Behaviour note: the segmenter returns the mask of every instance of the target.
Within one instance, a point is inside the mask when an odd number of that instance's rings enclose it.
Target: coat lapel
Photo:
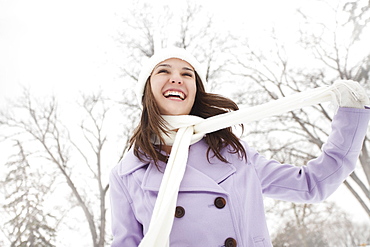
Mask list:
[[[227,192],[219,185],[225,180],[235,173],[236,169],[233,165],[221,162],[217,159],[212,159],[213,163],[209,163],[206,156],[206,151],[202,145],[202,143],[198,144],[194,144],[190,151],[188,162],[182,182],[181,182],[179,191],[182,192],[203,191],[221,193],[225,193]],[[142,189],[146,190],[157,191],[158,193],[163,176],[163,168],[161,172],[151,163],[145,173],[142,184]],[[192,153],[192,150],[196,151],[196,153]]]

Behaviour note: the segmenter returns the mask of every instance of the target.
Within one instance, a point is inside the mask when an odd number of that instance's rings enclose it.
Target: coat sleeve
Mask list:
[[[113,241],[111,247],[137,247],[143,237],[143,233],[142,226],[137,220],[133,212],[132,205],[132,201],[130,197],[126,187],[123,182],[124,178],[120,177],[117,173],[117,167],[112,169],[109,182],[110,186],[111,215]]]
[[[261,188],[264,195],[277,199],[296,202],[318,202],[324,200],[336,190],[339,186],[354,170],[359,156],[367,129],[370,110],[364,109],[344,108],[340,108],[334,117],[332,123],[332,130],[327,141],[323,146],[321,155],[315,159],[311,160],[304,166],[299,167],[287,164],[281,164],[276,161],[267,159],[253,150],[249,153],[248,158],[249,162],[254,166],[261,183]]]

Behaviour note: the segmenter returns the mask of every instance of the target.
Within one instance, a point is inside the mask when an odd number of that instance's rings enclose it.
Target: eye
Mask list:
[[[193,74],[189,73],[183,73],[183,76],[192,77],[193,77]]]
[[[157,73],[157,74],[164,73],[169,73],[169,71],[165,69],[160,69]]]

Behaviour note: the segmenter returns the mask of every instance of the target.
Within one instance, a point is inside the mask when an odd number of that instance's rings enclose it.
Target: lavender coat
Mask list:
[[[267,159],[243,142],[247,152],[247,161],[239,159],[236,154],[231,154],[224,150],[223,154],[230,163],[226,164],[215,158],[208,162],[206,156],[207,146],[204,140],[190,146],[189,157],[185,174],[181,184],[177,203],[178,207],[170,238],[170,246],[181,247],[189,246],[194,247],[219,247],[224,246],[267,247],[272,246],[266,224],[263,201],[263,196],[295,202],[318,202],[323,200],[333,193],[348,175],[354,170],[366,132],[370,115],[370,111],[366,110],[350,108],[340,108],[332,123],[332,131],[327,141],[323,146],[321,155],[317,158],[308,162],[306,166],[300,167],[287,164],[281,164],[276,161]],[[133,247],[138,245],[148,228],[158,192],[163,173],[159,172],[152,162],[140,162],[130,150],[119,164],[112,170],[110,180],[113,240],[112,247]],[[166,165],[161,163],[162,168]]]

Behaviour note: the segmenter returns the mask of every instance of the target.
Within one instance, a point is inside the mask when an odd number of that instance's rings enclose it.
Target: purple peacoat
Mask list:
[[[207,146],[204,139],[190,146],[187,167],[180,187],[177,206],[174,210],[174,222],[170,237],[170,247],[219,247],[223,246],[254,247],[268,247],[272,246],[265,218],[263,196],[294,202],[319,202],[325,199],[334,192],[347,176],[354,170],[367,129],[370,114],[370,110],[349,108],[340,108],[332,121],[332,131],[326,143],[322,148],[322,154],[317,158],[310,161],[304,166],[296,166],[288,164],[282,164],[274,160],[268,160],[242,141],[247,153],[247,160],[240,158],[224,149],[223,155],[230,163],[224,163],[216,158],[211,158],[209,163],[206,156]],[[130,150],[116,167],[112,169],[110,180],[112,223],[113,240],[112,247],[137,247],[148,228],[163,174],[165,164],[160,162],[162,172],[157,169],[151,161],[141,162]]]

